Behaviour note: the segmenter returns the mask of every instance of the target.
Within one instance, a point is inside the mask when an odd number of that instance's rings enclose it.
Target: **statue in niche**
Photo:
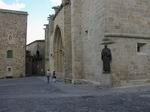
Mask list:
[[[103,73],[110,73],[111,71],[111,67],[110,66],[112,59],[111,51],[107,46],[106,44],[105,47],[103,49],[101,53],[101,57],[103,62]]]
[[[38,49],[36,52],[36,57],[38,61],[40,58],[40,53]]]

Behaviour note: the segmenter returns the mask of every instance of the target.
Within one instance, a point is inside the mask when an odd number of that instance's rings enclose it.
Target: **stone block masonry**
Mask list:
[[[27,12],[16,11],[0,9],[0,78],[11,77],[17,77],[24,76],[25,74],[25,51],[27,31]]]

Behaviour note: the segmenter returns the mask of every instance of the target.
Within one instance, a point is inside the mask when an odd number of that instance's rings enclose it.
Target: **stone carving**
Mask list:
[[[105,47],[102,51],[101,56],[103,63],[103,72],[106,73],[110,73],[111,71],[110,62],[111,64],[112,58],[111,51],[107,46],[106,44]]]
[[[51,8],[55,10],[55,14],[58,13],[59,9],[60,11],[60,6],[56,6]]]

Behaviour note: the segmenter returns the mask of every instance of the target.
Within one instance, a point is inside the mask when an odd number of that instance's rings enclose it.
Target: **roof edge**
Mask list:
[[[23,15],[27,15],[29,14],[25,11],[21,11],[13,10],[4,9],[0,9],[0,12],[5,13],[20,14]]]
[[[34,43],[39,42],[45,42],[45,40],[36,40],[26,45],[27,46],[28,46]]]

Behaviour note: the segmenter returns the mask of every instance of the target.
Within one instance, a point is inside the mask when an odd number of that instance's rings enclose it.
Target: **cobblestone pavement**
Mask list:
[[[45,77],[37,77],[39,78],[29,77],[31,78],[15,79],[8,79],[0,80],[0,112],[150,112],[150,85],[138,87],[124,88],[122,88],[104,89],[92,86],[86,85],[70,85],[68,84],[66,85],[61,82],[59,82],[47,84],[44,78]]]

